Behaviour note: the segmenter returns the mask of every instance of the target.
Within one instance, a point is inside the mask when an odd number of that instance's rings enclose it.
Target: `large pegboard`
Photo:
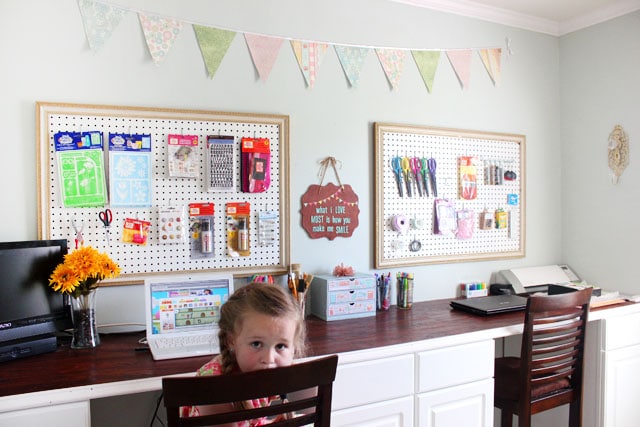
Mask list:
[[[38,226],[40,238],[66,238],[73,248],[75,236],[73,222],[83,226],[84,243],[109,253],[120,266],[123,272],[121,280],[141,275],[202,270],[229,270],[238,275],[280,273],[285,271],[289,261],[289,228],[288,151],[289,117],[280,115],[229,113],[211,111],[52,103],[38,102],[37,107]],[[152,207],[112,207],[113,219],[108,243],[98,213],[106,207],[65,208],[61,202],[60,183],[53,137],[58,131],[102,131],[106,140],[108,133],[151,134]],[[260,193],[245,193],[240,191],[240,179],[236,178],[236,190],[229,192],[208,192],[205,184],[206,140],[209,135],[234,137],[234,165],[236,177],[240,176],[240,140],[244,137],[269,139],[271,147],[271,182],[267,191]],[[206,258],[195,258],[191,256],[188,240],[171,244],[161,244],[157,227],[159,220],[159,209],[170,206],[187,208],[188,204],[195,202],[211,202],[215,204],[213,231],[214,243],[214,256]],[[226,251],[226,223],[225,206],[226,202],[249,202],[251,207],[250,257],[229,257]],[[178,178],[169,176],[167,157],[167,138],[168,134],[197,135],[200,141],[198,147],[199,173],[197,178]],[[143,246],[121,242],[122,228],[125,218],[136,218],[152,222],[147,244]],[[273,212],[277,218],[275,242],[262,246],[257,244],[257,224],[258,212]],[[108,151],[105,147],[105,164],[108,164]]]
[[[525,137],[520,135],[390,124],[375,123],[375,195],[376,199],[375,222],[375,267],[380,268],[397,266],[523,257],[525,252]],[[455,234],[434,234],[435,209],[433,193],[420,197],[414,189],[413,197],[408,197],[406,191],[400,196],[391,161],[397,157],[436,159],[436,180],[439,199],[446,199],[452,203],[456,212],[464,210],[471,212],[473,227],[472,237],[462,238]],[[464,199],[460,196],[459,163],[461,157],[472,157],[476,165],[476,179],[477,197],[471,200]],[[481,227],[480,222],[484,214],[493,218],[499,209],[508,213],[508,226],[502,229]],[[498,166],[502,174],[507,171],[514,173],[515,179],[503,180],[497,184],[488,175],[490,165],[493,171]],[[394,223],[399,218],[405,218],[410,226],[402,233]],[[420,242],[411,248],[412,242]]]

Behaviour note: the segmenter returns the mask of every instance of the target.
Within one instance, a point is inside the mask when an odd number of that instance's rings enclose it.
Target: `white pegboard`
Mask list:
[[[248,114],[88,105],[37,103],[38,120],[39,216],[39,232],[41,238],[68,238],[70,247],[74,247],[75,233],[72,222],[83,225],[84,243],[109,253],[122,269],[123,276],[157,273],[220,269],[242,274],[282,272],[289,263],[288,218],[288,116]],[[112,208],[113,220],[110,230],[110,244],[106,241],[105,230],[97,215],[103,208],[64,208],[61,201],[57,163],[53,140],[54,133],[61,131],[102,131],[106,142],[109,133],[149,133],[152,138],[152,169],[153,201],[151,207],[135,208]],[[235,176],[240,176],[240,141],[242,137],[269,138],[271,147],[271,182],[267,191],[262,193],[241,193],[239,178],[234,192],[207,192],[205,183],[206,141],[208,135],[230,135],[234,137]],[[191,258],[188,241],[171,244],[161,244],[158,236],[159,208],[170,206],[186,206],[195,202],[211,202],[216,205],[213,228],[215,256],[208,258]],[[198,155],[200,172],[198,178],[178,178],[169,176],[167,160],[167,138],[168,134],[199,135]],[[226,225],[225,206],[226,202],[247,202],[251,204],[250,257],[228,257],[226,249]],[[124,218],[135,218],[150,221],[151,227],[147,244],[143,246],[121,242]],[[275,211],[279,213],[275,241],[268,246],[258,246],[258,215],[259,211]],[[105,148],[105,167],[108,176],[108,149]]]
[[[375,123],[376,163],[376,268],[395,266],[518,257],[524,256],[525,231],[524,220],[525,202],[524,181],[525,173],[524,169],[525,137],[521,135],[502,134]],[[452,201],[456,211],[467,209],[473,212],[473,236],[468,239],[458,238],[455,234],[441,235],[434,233],[434,196],[431,191],[428,196],[407,196],[406,188],[401,198],[392,166],[393,157],[432,158],[436,160],[436,177],[438,198]],[[458,161],[461,156],[474,156],[477,160],[477,198],[470,200],[460,198]],[[509,213],[509,227],[502,229],[480,229],[480,213],[487,210],[492,217],[499,208]],[[504,180],[499,184],[485,183],[485,165],[498,165],[505,171],[512,171],[516,176],[516,180]],[[394,229],[392,222],[399,215],[404,216],[412,224],[404,234]],[[415,241],[419,242],[420,249],[411,251],[410,244]],[[507,204],[507,198],[517,196],[517,204]],[[415,220],[421,227],[414,227]]]

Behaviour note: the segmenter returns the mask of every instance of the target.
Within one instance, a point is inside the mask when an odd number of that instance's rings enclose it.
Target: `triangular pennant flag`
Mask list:
[[[237,32],[196,25],[193,26],[196,36],[207,70],[209,78],[213,78],[221,62]]]
[[[427,88],[428,92],[432,91],[435,74],[439,63],[440,51],[412,51],[412,55],[419,71]]]
[[[181,31],[183,25],[181,21],[150,15],[144,15],[139,12],[139,18],[143,31],[149,51],[155,64],[158,65],[162,62],[171,48],[176,38]]]
[[[313,42],[308,42],[293,40],[290,42],[308,87],[313,88],[320,63],[328,48],[328,44]]]
[[[335,45],[334,47],[345,74],[349,82],[352,87],[357,87],[360,77],[360,73],[366,57],[370,50],[370,48]]]
[[[406,52],[405,50],[389,49],[376,49],[376,53],[387,78],[393,90],[397,90],[404,67]]]
[[[255,67],[259,74],[261,80],[265,82],[268,78],[276,59],[284,39],[280,38],[246,33],[245,33],[244,36],[252,58]]]
[[[495,86],[499,86],[500,82],[501,72],[501,48],[494,48],[490,49],[480,49],[479,54],[484,65],[489,75]]]
[[[113,31],[117,26],[127,11],[113,6],[89,0],[78,0],[79,9],[82,17],[86,35],[90,47],[94,52],[98,52],[103,46],[106,40],[109,39]]]
[[[447,51],[447,56],[454,70],[463,89],[466,87],[468,87],[470,75],[471,57],[472,52],[471,49],[462,49],[458,50],[453,50]]]

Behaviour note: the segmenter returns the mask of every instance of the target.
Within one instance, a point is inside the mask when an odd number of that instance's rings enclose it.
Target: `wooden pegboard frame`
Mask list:
[[[375,268],[382,268],[415,265],[525,257],[525,136],[521,135],[379,123],[375,123]],[[456,210],[471,209],[475,214],[473,237],[469,239],[459,239],[454,235],[434,235],[434,198],[432,193],[427,197],[400,197],[391,163],[393,156],[405,156],[432,157],[437,161],[436,171],[438,192],[438,198],[445,198],[453,202]],[[458,159],[462,156],[476,156],[480,165],[477,169],[477,184],[478,197],[474,200],[459,199],[458,182]],[[484,163],[494,161],[514,172],[518,178],[512,181],[503,181],[501,185],[488,185],[484,183]],[[507,229],[480,229],[479,214],[484,211],[492,212],[501,208],[509,212],[510,223]],[[417,219],[423,221],[423,227],[418,229],[411,227],[405,235],[393,229],[391,222],[396,215],[403,215],[410,220]],[[415,240],[420,241],[421,249],[415,252],[410,250],[410,243]],[[507,205],[508,195],[517,195],[518,201],[516,205]]]
[[[279,274],[285,272],[289,262],[289,180],[288,173],[289,151],[289,117],[281,115],[229,113],[210,111],[36,102],[37,124],[38,238],[67,238],[72,248],[74,240],[73,220],[85,222],[83,232],[85,243],[109,253],[120,266],[123,272],[120,281],[139,281],[141,276],[158,273],[169,273],[202,270],[226,270],[238,275],[263,274]],[[64,208],[61,202],[58,172],[53,136],[58,131],[103,131],[105,142],[109,132],[148,133],[152,135],[153,202],[151,207],[139,208],[112,208],[114,218],[110,233],[111,241],[107,247],[104,229],[98,218],[98,212],[105,208]],[[265,193],[241,193],[239,177],[235,192],[207,192],[204,184],[207,135],[232,135],[235,139],[234,155],[236,177],[240,172],[240,137],[270,138],[271,147],[271,185]],[[188,242],[176,244],[160,244],[156,226],[159,219],[158,208],[168,206],[184,206],[194,202],[211,202],[215,203],[214,232],[214,258],[191,259]],[[166,159],[167,134],[194,134],[199,136],[200,175],[197,179],[169,177]],[[225,205],[227,201],[249,202],[251,206],[251,256],[229,258],[226,253],[226,226]],[[152,226],[147,245],[142,246],[121,242],[122,225],[125,218],[137,218],[152,221]],[[257,213],[266,210],[278,212],[279,218],[276,228],[276,241],[270,246],[257,246]],[[105,165],[109,152],[105,149]]]

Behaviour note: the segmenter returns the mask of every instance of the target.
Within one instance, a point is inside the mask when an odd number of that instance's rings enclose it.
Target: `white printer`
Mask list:
[[[566,265],[549,265],[545,266],[531,267],[502,270],[493,274],[490,282],[492,285],[492,293],[512,293],[521,294],[525,293],[546,292],[549,284],[563,284],[580,281],[579,277]]]

